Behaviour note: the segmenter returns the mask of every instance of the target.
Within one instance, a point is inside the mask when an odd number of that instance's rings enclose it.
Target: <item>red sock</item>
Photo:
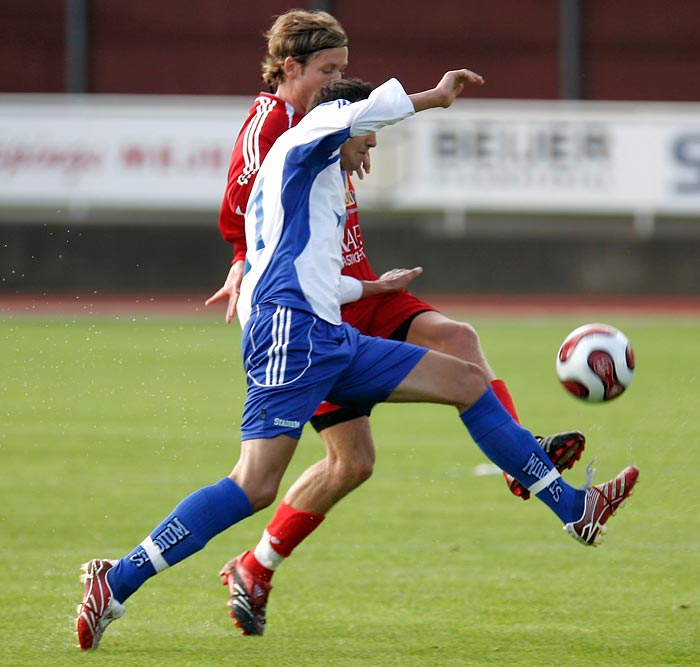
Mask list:
[[[269,545],[280,557],[287,558],[297,546],[312,532],[318,527],[326,516],[318,514],[296,510],[283,501],[278,508],[266,529],[266,533],[262,540],[269,540]],[[260,564],[255,555],[253,549],[242,557],[242,565],[256,576],[268,582],[275,571]]]
[[[520,424],[520,421],[511,396],[504,382],[499,379],[495,379],[490,384],[496,396],[500,402],[505,408],[516,422]]]
[[[240,563],[257,578],[266,581],[270,581],[274,572],[274,570],[269,569],[260,564],[256,558],[253,550],[248,550],[243,556]]]
[[[326,516],[294,509],[283,501],[278,508],[267,527],[267,531],[271,537],[271,542],[275,551],[283,557],[288,557],[299,544],[318,527]]]

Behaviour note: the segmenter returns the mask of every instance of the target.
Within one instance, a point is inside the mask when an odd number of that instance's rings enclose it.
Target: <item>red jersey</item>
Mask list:
[[[302,115],[295,112],[292,106],[277,96],[261,92],[255,100],[239,133],[231,155],[226,189],[219,216],[219,228],[224,239],[234,245],[234,260],[244,260],[246,251],[245,226],[245,211],[254,179],[271,146],[281,134],[301,121]],[[344,267],[343,274],[362,280],[376,280],[377,276],[372,269],[366,256],[359,221],[355,192],[351,182],[347,177],[346,198],[347,212],[343,245]]]
[[[266,93],[260,93],[254,102],[238,135],[230,158],[227,184],[219,215],[219,229],[224,239],[234,245],[234,260],[244,260],[247,249],[245,235],[245,211],[254,180],[261,164],[275,140],[285,131],[298,123],[302,116],[294,111],[293,107],[280,98]]]

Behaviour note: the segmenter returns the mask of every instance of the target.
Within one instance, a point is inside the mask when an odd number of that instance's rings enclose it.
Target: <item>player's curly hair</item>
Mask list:
[[[330,81],[323,85],[315,94],[309,106],[309,110],[320,104],[341,99],[346,100],[352,103],[368,98],[374,88],[370,83],[357,78],[349,78]]]
[[[286,57],[290,56],[304,66],[311,56],[320,50],[348,46],[347,36],[341,24],[329,13],[318,10],[312,11],[293,9],[277,17],[271,27],[264,35],[267,40],[267,54],[262,66],[262,77],[273,93],[284,79],[283,63]]]

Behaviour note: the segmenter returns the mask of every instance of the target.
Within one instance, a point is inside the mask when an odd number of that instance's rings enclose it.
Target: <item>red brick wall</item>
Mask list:
[[[517,98],[558,98],[558,25],[557,2],[537,0],[472,0],[465,2],[441,0],[380,3],[375,0],[356,0],[352,2],[336,2],[336,14],[348,32],[351,42],[351,70],[353,74],[379,82],[395,74],[411,89],[426,88],[436,83],[436,75],[448,68],[466,66],[482,74],[488,85],[479,91],[479,96]]]
[[[91,22],[93,33],[93,90],[99,93],[221,94],[252,94],[259,89],[259,65],[266,51],[262,34],[271,22],[271,17],[286,10],[288,6],[285,2],[266,0],[247,2],[227,0],[198,0],[194,2],[183,0],[101,0],[93,3]]]
[[[57,0],[1,0],[0,5],[0,92],[65,92],[65,3]]]
[[[692,0],[583,0],[583,64],[582,95],[585,99],[608,100],[639,100],[700,101],[700,5]]]
[[[410,90],[431,86],[439,71],[464,64],[484,74],[488,85],[479,91],[479,97],[508,98],[555,98],[559,97],[558,0],[447,0],[378,2],[374,0],[332,0],[331,7],[349,33],[351,49],[350,74],[378,82],[396,73]],[[254,94],[259,88],[259,64],[265,52],[262,36],[272,17],[291,6],[286,2],[227,0],[90,0],[88,90],[98,93],[189,94]],[[584,99],[655,100],[700,100],[700,15],[695,2],[658,0],[582,0],[582,94]],[[0,5],[0,92],[65,92],[65,0],[4,0]]]

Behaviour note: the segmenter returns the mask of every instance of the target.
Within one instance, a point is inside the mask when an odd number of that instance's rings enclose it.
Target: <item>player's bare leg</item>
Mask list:
[[[411,322],[406,341],[433,350],[447,354],[472,363],[479,367],[488,382],[492,382],[496,377],[483,352],[476,330],[469,324],[452,320],[437,311],[427,311],[417,315]]]
[[[304,511],[325,514],[340,500],[371,477],[375,460],[375,450],[368,417],[359,417],[352,420],[326,428],[320,434],[327,449],[327,456],[313,465],[300,476],[285,495],[284,502],[291,506]]]
[[[245,492],[254,511],[258,511],[270,505],[275,500],[281,480],[294,453],[298,440],[282,434],[270,439],[255,439],[243,441],[239,458],[229,477],[234,482]]]

